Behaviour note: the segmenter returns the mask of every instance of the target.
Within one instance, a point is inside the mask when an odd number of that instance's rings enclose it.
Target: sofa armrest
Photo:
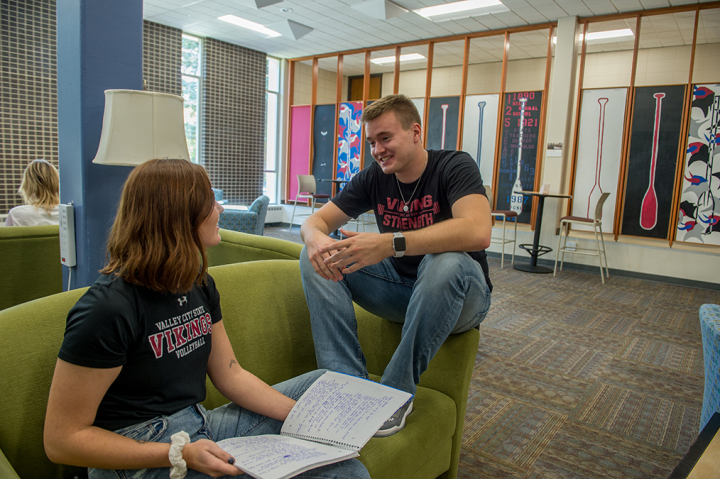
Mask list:
[[[220,234],[222,241],[216,246],[207,250],[209,266],[217,266],[227,264],[270,259],[284,259],[299,260],[302,245],[279,239],[221,229]]]
[[[0,476],[4,479],[20,479],[20,476],[16,472],[3,453],[0,449]]]

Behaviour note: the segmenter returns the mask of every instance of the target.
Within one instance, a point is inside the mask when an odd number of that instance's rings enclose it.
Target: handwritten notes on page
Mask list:
[[[283,426],[281,434],[357,450],[361,449],[389,417],[407,402],[412,396],[408,393],[379,384],[369,380],[334,372],[327,372],[316,381],[303,395],[289,414]]]
[[[244,472],[257,479],[283,479],[291,477],[311,469],[358,456],[357,452],[279,435],[264,435],[225,439],[217,443],[221,448],[232,455],[236,460],[235,465]]]

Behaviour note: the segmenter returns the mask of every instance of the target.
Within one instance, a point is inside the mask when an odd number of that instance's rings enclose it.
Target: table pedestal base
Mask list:
[[[516,263],[513,267],[517,270],[532,273],[537,273],[546,274],[553,273],[553,269],[547,267],[521,263]]]

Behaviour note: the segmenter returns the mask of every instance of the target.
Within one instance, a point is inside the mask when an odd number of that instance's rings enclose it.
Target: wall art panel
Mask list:
[[[315,110],[313,134],[313,155],[312,174],[315,176],[317,188],[317,193],[332,195],[333,187],[331,182],[322,182],[316,180],[333,179],[333,151],[335,146],[334,137],[336,116],[334,103],[329,105],[316,105]]]
[[[593,218],[597,202],[602,193],[609,192],[610,196],[604,204],[602,230],[607,233],[613,233],[613,227],[617,194],[617,188],[621,162],[623,129],[626,108],[627,88],[616,88],[614,89],[592,89],[583,91],[581,108],[574,190],[573,197],[572,215]],[[592,231],[591,227],[573,223],[573,229],[579,230]]]
[[[685,88],[684,84],[675,86],[636,87],[631,133],[623,216],[621,230],[621,234],[655,238],[668,238],[671,207],[680,140]]]
[[[476,161],[480,170],[484,185],[492,185],[494,169],[494,158],[496,141],[499,94],[489,94],[487,95],[476,95],[466,96],[465,100],[463,130],[462,150],[470,154]]]
[[[459,97],[439,97],[430,99],[427,134],[427,148],[437,150],[443,149],[452,150],[457,149],[457,140],[459,117]]]
[[[498,190],[496,194],[496,208],[507,210],[513,209],[519,212],[518,222],[529,223],[531,218],[532,198],[515,192],[522,190],[529,191],[534,189],[539,127],[543,91],[532,91],[530,92],[517,92],[505,94],[503,109],[503,119],[501,139],[500,169],[498,173]],[[518,149],[520,143],[522,148]]]
[[[292,106],[290,111],[291,119],[290,162],[289,168],[290,172],[290,180],[289,185],[288,200],[294,200],[298,192],[298,184],[297,175],[305,175],[309,173],[311,112],[311,106]]]
[[[350,180],[354,174],[360,170],[360,164],[361,144],[362,140],[361,133],[361,117],[363,109],[362,102],[347,102],[340,104],[339,108],[338,135],[338,155],[336,173],[336,179],[341,180]]]
[[[717,143],[720,139],[720,84],[694,85],[688,134],[688,147],[685,155],[684,174],[676,237],[678,241],[716,245],[720,245],[720,148]]]

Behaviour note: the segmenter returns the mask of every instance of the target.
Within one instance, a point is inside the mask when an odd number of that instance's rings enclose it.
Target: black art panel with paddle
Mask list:
[[[459,97],[439,97],[430,99],[429,113],[427,135],[427,149],[441,150],[440,149],[457,150],[457,142],[459,110]]]
[[[664,239],[668,237],[671,208],[681,129],[685,89],[684,84],[673,86],[641,87],[635,89],[635,96],[627,177],[621,234]]]
[[[313,159],[312,172],[316,180],[324,179],[329,180],[333,178],[333,159],[335,144],[335,104],[330,105],[319,105],[315,106],[315,114],[313,128]],[[317,193],[332,195],[332,183],[326,182],[316,182]],[[327,200],[317,200],[324,203]]]

